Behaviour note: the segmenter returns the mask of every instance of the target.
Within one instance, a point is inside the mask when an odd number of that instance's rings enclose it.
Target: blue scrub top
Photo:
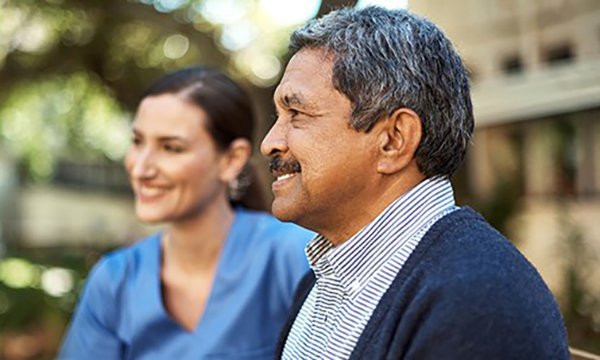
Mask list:
[[[315,234],[292,224],[280,222],[268,214],[238,208],[220,258],[213,286],[201,319],[195,330],[190,332],[174,321],[166,311],[162,301],[160,273],[161,269],[161,234],[155,234],[129,247],[103,257],[91,272],[59,355],[61,359],[272,359],[279,333],[288,313],[296,285],[309,267],[303,248]]]

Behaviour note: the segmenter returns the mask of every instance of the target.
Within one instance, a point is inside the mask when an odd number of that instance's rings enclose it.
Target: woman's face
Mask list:
[[[218,151],[212,138],[205,128],[207,116],[203,109],[173,94],[164,94],[145,98],[139,106],[133,125],[133,140],[126,157],[125,164],[135,196],[135,211],[140,220],[150,223],[184,221],[197,215],[220,201],[227,202],[227,180],[224,174],[227,165],[225,160],[226,156],[223,152]]]

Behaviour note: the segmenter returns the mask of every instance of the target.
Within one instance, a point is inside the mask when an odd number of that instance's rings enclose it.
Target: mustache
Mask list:
[[[288,173],[301,172],[301,167],[299,162],[295,160],[291,160],[285,161],[279,157],[275,157],[271,159],[269,165],[269,169],[271,173]]]

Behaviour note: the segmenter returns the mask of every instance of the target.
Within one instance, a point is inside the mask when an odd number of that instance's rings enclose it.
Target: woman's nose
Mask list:
[[[126,160],[128,169],[131,177],[136,178],[150,178],[156,175],[157,169],[154,157],[151,151],[145,150],[132,150],[128,155]]]

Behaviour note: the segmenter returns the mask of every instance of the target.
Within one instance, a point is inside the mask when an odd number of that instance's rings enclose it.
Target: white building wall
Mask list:
[[[132,197],[118,195],[77,191],[49,185],[39,185],[24,188],[21,191],[17,221],[22,244],[28,246],[74,245],[79,246],[91,245],[96,246],[111,246],[129,243],[148,233],[152,229],[139,223],[134,213]]]

